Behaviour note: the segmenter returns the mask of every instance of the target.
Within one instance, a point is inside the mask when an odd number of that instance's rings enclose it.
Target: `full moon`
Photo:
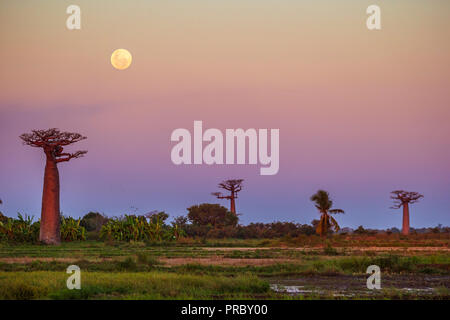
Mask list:
[[[130,65],[132,61],[132,57],[129,51],[125,49],[117,49],[112,53],[111,58],[111,63],[113,67],[119,70],[123,70],[128,68]]]

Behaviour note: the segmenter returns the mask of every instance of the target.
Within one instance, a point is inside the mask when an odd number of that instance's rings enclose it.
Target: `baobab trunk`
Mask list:
[[[52,155],[46,157],[47,159],[45,168],[44,179],[42,205],[39,240],[47,244],[60,244],[60,202],[59,195],[60,191],[59,178],[59,174],[56,161]]]
[[[230,211],[235,214],[236,214],[235,202],[235,198],[233,197],[229,200],[231,200],[231,206]]]
[[[408,235],[409,233],[409,207],[408,203],[403,203],[403,219],[402,234],[404,235]]]

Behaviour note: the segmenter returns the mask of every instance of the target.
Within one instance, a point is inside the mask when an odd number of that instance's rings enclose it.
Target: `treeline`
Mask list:
[[[229,238],[252,239],[262,239],[307,236],[314,235],[320,220],[314,220],[309,224],[302,224],[291,222],[253,223],[246,225],[239,224],[239,216],[231,212],[226,208],[217,204],[206,203],[189,207],[187,215],[174,218],[172,222],[168,222],[169,215],[162,211],[155,211],[142,215],[131,214],[111,218],[97,212],[91,212],[78,219],[61,215],[61,223],[60,232],[62,241],[102,240],[108,242],[125,241],[168,242],[177,240],[185,237],[206,239]],[[0,212],[0,241],[38,243],[39,239],[40,221],[34,221],[33,217],[19,214],[17,219],[4,216]],[[341,229],[338,233],[345,234],[372,235],[379,233],[396,233],[400,230],[389,229],[384,231],[365,229],[361,226],[355,230],[348,228]],[[449,228],[441,226],[425,230],[432,233],[449,232]],[[335,233],[331,228],[327,231],[329,235]]]

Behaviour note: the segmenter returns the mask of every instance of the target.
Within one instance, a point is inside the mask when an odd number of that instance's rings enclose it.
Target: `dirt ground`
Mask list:
[[[263,259],[237,258],[225,258],[218,256],[219,257],[195,258],[186,257],[184,258],[160,258],[159,261],[165,266],[169,267],[189,264],[212,265],[237,266],[264,266],[279,263],[294,263],[297,261],[293,259],[273,259],[269,258]],[[53,261],[69,263],[74,263],[80,259],[74,258],[62,258],[54,257],[56,258],[40,257],[8,257],[6,258],[0,258],[0,262],[26,264],[36,261],[53,262]],[[104,258],[100,259],[96,258],[93,259],[87,258],[82,259],[91,262],[111,261],[111,258]]]
[[[212,265],[235,266],[261,266],[272,265],[278,263],[296,263],[296,260],[292,259],[273,259],[269,258],[263,259],[239,258],[207,257],[209,258],[170,258],[160,259],[160,261],[164,263],[165,266],[175,266],[189,264]]]
[[[13,263],[26,264],[31,263],[35,261],[50,262],[65,262],[70,263],[81,260],[78,258],[63,257],[65,258],[57,257],[28,257],[24,256],[26,257],[6,257],[0,258],[0,262],[9,263]],[[112,260],[109,258],[84,258],[82,259],[91,262],[99,262],[103,261]]]

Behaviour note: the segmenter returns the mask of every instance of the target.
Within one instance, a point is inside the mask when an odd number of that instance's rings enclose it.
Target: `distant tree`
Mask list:
[[[83,217],[80,222],[80,226],[84,227],[87,231],[100,231],[101,227],[106,224],[109,220],[107,217],[100,213],[96,212],[90,212],[83,216]]]
[[[188,218],[185,216],[178,216],[177,218],[176,216],[172,222],[172,227],[174,227],[176,226],[182,230],[184,234],[188,234],[189,228],[191,225],[188,224]]]
[[[167,219],[168,219],[169,215],[163,211],[159,212],[161,211],[154,210],[144,215],[149,221],[151,223],[155,223],[159,222],[164,224]]]
[[[392,234],[396,234],[400,233],[400,230],[397,228],[394,227],[387,230],[387,232],[390,232]]]
[[[41,217],[39,241],[48,244],[60,244],[60,193],[59,174],[57,164],[62,162],[66,162],[72,159],[79,158],[85,155],[88,151],[77,151],[73,153],[64,152],[64,147],[80,141],[87,138],[78,133],[62,132],[55,128],[45,130],[32,130],[32,132],[23,134],[20,137],[24,144],[33,147],[42,148],[46,156],[46,163],[44,177]]]
[[[217,204],[204,203],[199,205],[195,205],[188,208],[188,218],[193,224],[201,226],[211,226],[214,228],[221,228],[227,226],[236,226],[238,221],[238,217],[234,214],[229,211],[224,207]]]
[[[315,228],[313,226],[305,224],[298,226],[299,235],[300,234],[309,235],[313,235],[315,232]]]
[[[178,239],[183,236],[187,235],[188,225],[187,226],[188,221],[187,217],[183,216],[177,216],[179,217],[175,217],[171,224],[172,224],[173,235],[174,235],[176,239]]]
[[[364,229],[364,228],[361,224],[355,231],[354,229],[354,233],[357,234],[363,235],[364,234],[368,234],[368,230]]]
[[[439,225],[433,228],[431,228],[431,232],[436,234],[441,232],[442,225],[440,223]]]
[[[1,211],[0,212],[0,222],[6,222],[8,219],[6,216],[5,217]],[[0,198],[0,204],[3,204],[2,200]]]
[[[339,226],[337,222],[330,214],[344,213],[343,209],[332,209],[333,201],[331,200],[328,192],[323,190],[318,190],[315,194],[311,196],[310,200],[314,202],[316,207],[319,211],[321,215],[320,220],[317,226],[316,231],[320,236],[325,236],[330,229],[334,229],[335,232],[339,231]]]
[[[183,228],[184,227],[185,227],[188,222],[188,218],[185,216],[179,216],[175,218],[174,219],[173,224],[174,224],[178,225]]]
[[[242,179],[234,179],[232,180],[226,180],[220,183],[219,183],[218,187],[222,189],[226,190],[231,193],[228,195],[224,195],[223,196],[221,192],[216,192],[211,194],[215,196],[219,199],[226,199],[230,200],[230,211],[236,215],[235,199],[239,198],[236,194],[242,190],[242,184],[244,180]]]
[[[391,191],[391,198],[394,202],[394,205],[390,208],[394,209],[398,209],[403,206],[403,215],[402,234],[407,235],[409,234],[410,225],[409,212],[409,204],[417,203],[420,199],[424,197],[424,196],[416,192],[410,192],[402,190]]]

